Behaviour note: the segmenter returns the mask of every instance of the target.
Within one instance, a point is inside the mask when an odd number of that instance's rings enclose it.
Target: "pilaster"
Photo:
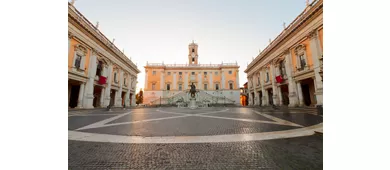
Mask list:
[[[83,83],[80,85],[79,96],[78,97],[77,108],[83,108],[82,103],[83,105],[83,101],[84,91],[85,83]]]
[[[105,89],[105,94],[104,107],[108,106],[110,103],[111,86],[112,81],[110,80],[112,79],[113,65],[110,63],[108,67],[107,85],[107,87]]]
[[[285,51],[286,59],[286,72],[288,80],[289,99],[289,107],[294,107],[298,106],[298,99],[296,83],[293,79],[292,74],[292,61],[291,54],[289,50],[287,50]]]
[[[94,79],[96,75],[97,65],[97,53],[93,48],[92,53],[92,54],[90,58],[88,74],[88,79],[86,84],[85,91],[86,95],[84,96],[83,107],[86,108],[94,108],[93,105],[94,93],[93,95],[94,89]]]
[[[320,58],[322,58],[322,53],[318,37],[317,30],[313,30],[309,35],[310,41],[310,48],[311,50],[314,67],[314,76],[315,74],[314,82],[316,89],[315,88],[315,93],[317,101],[317,105],[322,105],[323,103],[322,98],[323,100],[323,84],[322,84],[320,72],[321,72],[320,62]]]
[[[271,80],[273,93],[273,97],[272,95],[274,105],[279,105],[278,95],[277,90],[275,79],[275,68],[274,64],[271,63],[270,69],[271,75]]]

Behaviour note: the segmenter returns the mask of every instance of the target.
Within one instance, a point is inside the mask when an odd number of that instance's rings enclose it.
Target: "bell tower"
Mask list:
[[[198,64],[198,46],[193,40],[191,44],[190,42],[188,49],[189,47],[189,53],[188,57],[189,61],[189,64],[196,64],[194,65]]]

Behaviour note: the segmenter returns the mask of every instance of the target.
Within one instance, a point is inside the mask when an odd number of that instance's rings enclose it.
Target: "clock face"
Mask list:
[[[195,53],[194,52],[190,55],[193,57],[195,57]]]

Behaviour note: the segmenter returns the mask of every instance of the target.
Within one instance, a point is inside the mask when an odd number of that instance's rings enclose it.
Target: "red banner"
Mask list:
[[[99,80],[98,83],[101,84],[106,84],[106,80],[107,78],[103,76],[99,76]]]
[[[276,79],[277,83],[282,83],[283,81],[283,79],[281,75],[277,76]]]

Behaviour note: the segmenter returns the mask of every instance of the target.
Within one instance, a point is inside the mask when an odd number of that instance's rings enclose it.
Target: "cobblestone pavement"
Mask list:
[[[313,135],[290,138],[280,138],[268,140],[237,142],[193,143],[114,143],[68,140],[68,163],[70,169],[322,169],[322,133]],[[69,115],[68,122],[68,131],[86,132],[90,134],[103,134],[121,136],[162,137],[177,137],[179,141],[182,136],[206,136],[263,133],[277,133],[281,131],[313,126],[322,122],[322,117],[315,115],[315,109],[283,109],[279,110],[255,108],[229,108],[219,107],[194,110],[175,108],[152,108],[124,110],[109,112],[103,110],[75,115]]]

